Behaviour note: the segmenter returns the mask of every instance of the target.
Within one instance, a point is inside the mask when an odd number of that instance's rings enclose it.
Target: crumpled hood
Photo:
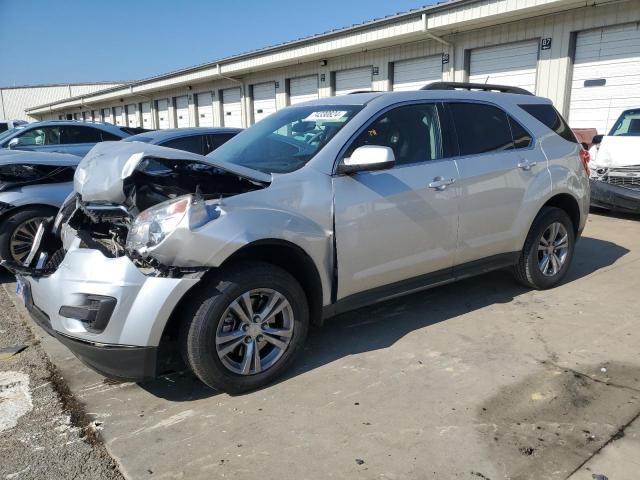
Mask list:
[[[640,165],[640,159],[637,154],[640,149],[640,136],[604,136],[596,155],[590,162],[590,169],[623,167]]]
[[[6,150],[0,154],[0,165],[21,164],[39,165],[60,166],[76,166],[81,161],[81,157],[75,155],[59,153],[12,150]]]
[[[266,184],[271,183],[271,175],[234,164],[213,161],[207,157],[179,150],[140,142],[103,142],[96,144],[80,162],[76,170],[74,178],[74,190],[82,196],[84,202],[94,202],[121,203],[126,199],[123,189],[124,180],[133,174],[137,166],[146,158],[155,158],[171,160],[198,162],[207,164],[257,183]]]

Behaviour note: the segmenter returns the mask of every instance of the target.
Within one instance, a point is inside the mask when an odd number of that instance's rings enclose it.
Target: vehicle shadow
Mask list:
[[[322,328],[312,328],[304,350],[291,370],[275,383],[284,382],[308,371],[324,366],[344,357],[387,348],[409,333],[494,304],[507,304],[528,290],[515,282],[510,271],[500,270],[483,275],[349,312],[328,320]],[[572,266],[564,282],[570,283],[611,265],[630,251],[612,242],[587,237],[583,237],[578,243]],[[203,385],[185,369],[139,386],[156,396],[177,402],[184,402],[216,395],[217,392]]]

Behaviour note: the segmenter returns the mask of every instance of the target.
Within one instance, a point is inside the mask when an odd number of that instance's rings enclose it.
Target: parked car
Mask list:
[[[525,94],[438,90],[453,87],[448,83],[425,91],[358,94],[321,99],[280,110],[247,129],[206,157],[156,146],[122,142],[97,145],[76,170],[74,182],[75,197],[66,202],[51,229],[42,225],[26,268],[18,269],[18,290],[33,318],[89,365],[106,376],[139,380],[156,376],[170,339],[177,339],[184,358],[197,377],[213,388],[236,393],[258,388],[278,378],[292,362],[304,343],[310,325],[345,311],[503,267],[513,268],[517,280],[530,288],[551,289],[565,277],[573,256],[575,243],[585,226],[589,205],[589,178],[581,146],[549,100]]]
[[[190,128],[168,129],[147,132],[129,137],[125,141],[130,142],[134,141],[158,145],[199,154],[205,156],[238,134],[243,129],[235,128],[208,128],[200,127],[198,128]]]
[[[68,154],[23,151],[12,150],[0,157],[0,258],[8,259],[21,264],[28,255],[38,226],[42,220],[55,215],[65,199],[73,190],[73,176],[75,168],[80,161],[80,157]],[[210,152],[237,134],[241,129],[221,128],[191,128],[156,131],[149,131],[128,137],[125,141],[133,141],[161,145],[171,148],[205,154]]]
[[[12,129],[18,126],[27,124],[27,122],[22,120],[0,120],[0,134],[10,129]]]
[[[617,120],[607,136],[599,135],[594,138],[595,145],[590,151],[592,157],[590,162],[591,176],[591,204],[596,207],[630,213],[640,213],[640,160],[637,153],[640,146],[640,109],[632,109],[623,112]]]
[[[19,125],[0,134],[0,149],[13,150],[24,150],[55,153],[66,153],[83,156],[98,142],[107,141],[117,141],[135,134],[142,133],[145,129],[116,126],[106,123],[86,123],[75,121],[45,121]]]

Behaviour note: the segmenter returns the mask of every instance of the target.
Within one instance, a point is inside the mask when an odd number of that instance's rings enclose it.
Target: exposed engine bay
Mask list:
[[[138,152],[120,157],[120,175],[103,177],[96,163],[89,170],[80,163],[75,179],[76,191],[64,203],[54,221],[40,227],[47,231],[39,232],[37,242],[24,265],[4,265],[20,273],[35,276],[45,276],[53,273],[64,257],[65,249],[71,239],[79,239],[81,248],[97,249],[109,259],[127,255],[146,275],[174,277],[205,270],[205,267],[164,264],[153,257],[153,251],[162,241],[179,231],[187,231],[201,226],[220,215],[219,205],[224,198],[264,188],[269,177],[256,171],[253,177],[241,174],[208,161],[183,157],[201,157],[196,155],[156,146],[147,146],[153,150],[167,155],[142,155]],[[111,186],[112,195],[119,190],[113,187],[116,181],[121,185],[117,201],[110,201],[106,198],[85,201],[82,187],[88,186],[100,191],[91,181]],[[113,174],[113,163],[107,166]],[[114,149],[132,148],[128,145]],[[79,186],[78,171],[82,178]],[[110,161],[102,158],[101,163]]]

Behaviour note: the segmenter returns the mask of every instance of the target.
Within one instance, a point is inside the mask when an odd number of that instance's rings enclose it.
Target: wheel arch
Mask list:
[[[548,199],[540,209],[538,213],[545,207],[555,207],[565,211],[571,220],[574,230],[574,235],[578,236],[580,227],[581,215],[580,207],[577,199],[570,194],[566,193],[559,193]]]
[[[162,338],[160,342],[162,344],[167,337],[174,337],[178,333],[180,322],[180,314],[189,304],[190,299],[204,282],[202,281],[221,270],[239,262],[255,260],[270,263],[282,268],[293,276],[301,286],[307,296],[311,322],[320,326],[322,321],[323,289],[320,274],[311,257],[299,246],[285,240],[275,239],[264,239],[255,241],[243,246],[226,259],[219,267],[213,267],[204,273],[201,280],[190,289],[175,306],[163,330]]]

